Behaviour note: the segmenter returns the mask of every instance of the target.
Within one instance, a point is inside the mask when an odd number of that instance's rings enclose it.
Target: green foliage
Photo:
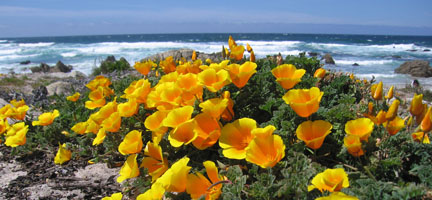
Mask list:
[[[96,68],[93,69],[92,75],[106,74],[109,73],[117,71],[122,71],[130,69],[131,67],[127,60],[122,57],[117,61],[109,61],[107,60],[101,63],[100,67]]]

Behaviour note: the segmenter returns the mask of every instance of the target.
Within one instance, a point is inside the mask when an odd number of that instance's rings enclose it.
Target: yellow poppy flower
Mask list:
[[[382,98],[383,84],[381,80],[378,84],[373,84],[371,87],[371,94],[373,99],[377,100],[381,100]]]
[[[71,151],[66,149],[66,143],[62,144],[64,145],[59,144],[59,148],[54,159],[54,163],[60,165],[64,163],[65,162],[69,161],[71,159],[71,155],[72,155]]]
[[[164,189],[168,192],[179,192],[177,193],[183,192],[186,190],[187,180],[187,176],[191,168],[190,166],[187,166],[189,159],[188,157],[184,157],[176,162],[158,179],[156,181],[153,185],[157,184],[161,184]]]
[[[101,75],[100,75],[98,76],[97,76],[87,84],[86,83],[86,87],[90,89],[92,91],[96,90],[99,87],[109,87],[107,86],[111,85],[111,81],[107,78]]]
[[[297,69],[294,65],[290,64],[284,64],[278,66],[271,71],[276,80],[283,88],[288,90],[289,89],[293,88],[296,84],[300,82],[302,78],[306,71],[303,69]]]
[[[179,147],[184,144],[186,145],[190,143],[195,140],[198,135],[194,130],[196,125],[196,123],[194,119],[192,119],[182,123],[174,128],[169,134],[168,139],[170,143],[173,147]]]
[[[162,121],[162,125],[168,127],[175,128],[181,124],[191,119],[191,116],[193,112],[194,108],[191,106],[185,106],[183,107],[177,108],[172,110],[167,114],[166,118]]]
[[[240,46],[234,46],[230,47],[230,55],[229,53],[230,58],[237,60],[241,60],[243,58],[244,50],[245,52],[245,47],[242,45],[238,45]]]
[[[85,123],[86,123],[86,128],[85,133],[92,133],[96,134],[98,133],[100,129],[100,125],[93,120],[94,119],[89,118]]]
[[[245,63],[241,65],[237,64],[232,64],[228,66],[227,67],[229,73],[233,84],[237,86],[239,88],[241,88],[245,86],[252,75],[256,73],[256,67],[257,67],[256,63],[250,62],[245,62]]]
[[[56,108],[53,112],[48,112],[40,114],[37,121],[33,121],[32,124],[34,126],[40,125],[41,126],[46,126],[52,124],[55,118],[58,118],[56,117],[60,116],[59,112]]]
[[[255,62],[256,60],[256,58],[253,50],[252,52],[251,50],[250,55],[250,62]]]
[[[348,153],[349,153],[353,156],[358,157],[364,155],[364,152],[362,148],[362,144],[359,137],[356,135],[347,135],[344,139],[344,145],[347,149]]]
[[[151,69],[157,66],[157,64],[156,64],[150,60],[143,62],[135,62],[134,68],[140,73],[145,76],[149,73]]]
[[[282,97],[285,102],[290,105],[290,106],[297,114],[298,115],[305,118],[316,112],[319,108],[319,104],[324,93],[320,91],[320,89],[316,87],[313,87],[309,89],[294,89],[290,90]]]
[[[159,82],[152,90],[148,95],[147,100],[147,107],[152,108],[156,108],[159,110],[170,110],[176,108],[177,108],[181,105],[183,100],[182,97],[182,89],[175,85],[175,82]]]
[[[315,121],[306,121],[300,124],[297,128],[296,132],[297,138],[305,142],[308,147],[314,149],[319,149],[322,145],[325,138],[331,132],[332,126],[330,123],[322,120],[319,120]]]
[[[170,111],[157,111],[151,115],[147,117],[144,123],[145,127],[151,131],[152,131],[152,138],[153,142],[158,143],[162,138],[164,134],[168,129],[168,128],[162,125],[163,120],[165,119],[167,115]]]
[[[103,121],[101,126],[106,130],[104,131],[114,132],[118,132],[121,126],[121,118],[119,112],[113,112],[108,118]]]
[[[218,140],[220,136],[221,132],[220,133],[221,130],[219,122],[214,118],[210,115],[206,113],[201,113],[194,117],[196,123],[195,130],[193,130],[197,133],[197,137],[192,142],[195,147],[200,150],[203,150],[209,147],[214,145]]]
[[[122,200],[123,195],[122,194],[121,192],[117,192],[119,193],[115,193],[110,196],[111,197],[105,197],[101,199],[103,200]]]
[[[77,133],[82,135],[83,133],[84,135],[87,128],[88,124],[87,122],[80,122],[76,124],[70,129],[73,131]]]
[[[0,119],[0,135],[6,132],[9,128],[9,124],[7,119],[6,118],[4,119]]]
[[[233,46],[237,46],[236,42],[235,41],[231,35],[230,34],[228,41],[229,48],[231,48]]]
[[[4,143],[6,146],[15,147],[22,145],[24,145],[26,142],[26,135],[28,131],[28,125],[25,125],[24,121],[13,125],[7,130],[5,143]]]
[[[328,196],[316,198],[315,200],[359,200],[358,198],[353,196],[347,195],[342,192],[334,192],[332,193]]]
[[[127,159],[121,168],[120,173],[119,171],[120,176],[117,178],[117,182],[120,183],[127,179],[133,178],[139,176],[139,170],[138,165],[136,159],[138,154],[129,155]]]
[[[106,132],[104,128],[100,128],[97,133],[96,139],[95,137],[92,143],[93,146],[99,145],[99,144],[103,143],[104,140],[106,136]]]
[[[66,97],[66,100],[70,101],[75,102],[79,99],[80,95],[80,93],[78,92],[74,93],[73,95],[69,96]]]
[[[202,164],[204,164],[206,171],[208,177],[209,177],[210,181],[202,174],[198,172],[195,174],[188,174],[187,181],[186,192],[191,195],[191,199],[198,199],[202,197],[200,196],[205,196],[205,199],[214,200],[218,199],[221,193],[222,184],[216,184],[225,179],[218,174],[218,170],[214,162],[210,161],[206,161]]]
[[[139,107],[137,101],[136,103],[136,99],[129,99],[128,102],[123,103],[119,104],[118,105],[118,111],[121,117],[130,117],[138,113],[138,111]]]
[[[326,74],[326,70],[323,68],[318,68],[314,73],[314,77],[317,78],[323,78],[325,75]]]
[[[142,134],[141,132],[136,130],[133,130],[128,133],[118,147],[118,151],[123,155],[138,153],[140,152],[143,146],[142,138]]]
[[[252,140],[254,136],[253,137],[252,132],[257,126],[255,120],[248,118],[242,118],[230,123],[226,124],[221,130],[221,135],[219,139],[219,145],[223,150],[223,155],[228,158],[233,159],[242,159],[246,158],[246,148]]]
[[[25,102],[24,99],[20,99],[22,100],[18,101],[15,99],[14,99],[10,101],[10,105],[11,104],[16,108],[18,108],[27,104]]]
[[[386,120],[389,121],[393,120],[397,115],[397,113],[400,102],[398,99],[395,99],[392,103],[389,109],[386,114]]]
[[[382,124],[387,121],[386,116],[386,112],[382,110],[380,110],[377,115],[376,118],[376,124],[378,125]]]
[[[423,142],[425,144],[430,144],[430,142],[427,132],[426,134],[423,132],[415,132],[417,133],[412,133],[412,137],[414,141],[422,143],[420,142]]]
[[[207,113],[216,119],[219,119],[221,115],[226,109],[228,105],[228,99],[214,98],[213,99],[209,99],[199,104],[199,107],[202,108],[202,112],[205,113]]]
[[[161,184],[152,184],[151,188],[149,189],[144,193],[137,196],[137,200],[160,200],[164,197],[165,189]]]
[[[150,82],[146,79],[140,79],[140,80],[132,82],[129,86],[129,87],[124,90],[124,95],[120,97],[130,99],[135,99],[137,103],[142,104],[142,103],[146,103],[148,94],[149,94],[151,90],[151,86]]]
[[[14,119],[19,120],[24,120],[26,114],[29,109],[29,106],[25,105],[23,105],[23,106],[11,108],[12,110],[12,112],[10,116],[11,117]]]
[[[411,102],[409,110],[412,115],[416,116],[420,115],[423,111],[424,105],[422,102],[423,98],[423,94],[418,94],[420,95],[414,94],[414,96]]]
[[[385,99],[392,99],[393,97],[394,90],[394,86],[391,86],[388,92],[385,97]]]
[[[197,55],[195,50],[193,50],[191,59],[193,60],[191,61],[195,61],[197,59]]]
[[[277,128],[271,125],[264,128],[257,128],[251,131],[253,136],[254,134],[254,139],[250,142],[246,149],[246,161],[253,163],[263,168],[270,168],[277,164],[285,155],[285,146],[282,139],[279,135],[272,135],[273,131]]]
[[[159,177],[167,171],[168,167],[168,162],[167,158],[164,158],[163,156],[161,147],[156,143],[148,142],[145,148],[144,153],[145,157],[144,157],[140,166],[141,167],[147,168],[149,173],[152,178],[152,182],[156,181]]]
[[[359,137],[361,141],[368,141],[368,139],[372,132],[374,127],[374,123],[368,118],[359,118],[357,119],[348,121],[345,125],[345,132],[349,135],[355,135]]]
[[[322,192],[326,191],[333,192],[337,192],[341,190],[343,188],[349,187],[349,182],[347,173],[345,172],[343,168],[338,168],[334,169],[326,169],[325,171],[318,174],[311,181],[312,185],[308,186],[308,191],[310,191],[314,189],[318,189]]]
[[[405,123],[404,125],[405,120],[404,120],[399,117],[395,117],[393,120],[389,121],[388,121],[383,124],[386,129],[390,135],[394,135],[398,132],[403,128],[405,127]]]
[[[207,68],[209,69],[204,70],[198,74],[198,79],[201,84],[205,86],[208,90],[212,92],[216,92],[218,91],[224,86],[230,82],[229,73],[225,70],[219,70],[217,73],[216,70],[212,68]]]

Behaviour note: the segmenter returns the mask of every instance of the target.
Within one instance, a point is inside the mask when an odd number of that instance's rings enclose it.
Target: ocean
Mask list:
[[[325,65],[324,68],[332,70],[353,73],[358,77],[368,79],[374,77],[388,85],[396,85],[403,86],[412,82],[413,78],[408,75],[395,74],[393,70],[406,61],[418,59],[432,61],[432,36],[396,36],[374,35],[348,35],[326,34],[139,34],[127,35],[120,35],[77,36],[47,37],[0,38],[0,73],[25,73],[30,72],[29,67],[38,65],[42,62],[53,65],[59,60],[68,65],[72,65],[75,69],[89,75],[93,68],[98,66],[107,56],[113,55],[118,59],[124,56],[132,65],[137,61],[151,55],[173,49],[188,48],[207,53],[220,52],[223,44],[227,47],[228,36],[232,35],[238,44],[250,44],[254,50],[256,57],[259,58],[280,53],[284,55],[297,55],[302,52],[314,52],[320,54],[331,53],[336,63],[335,65]],[[432,78],[416,78],[424,85],[432,86]],[[20,65],[21,61],[31,60],[30,65]],[[353,66],[354,62],[360,66]]]

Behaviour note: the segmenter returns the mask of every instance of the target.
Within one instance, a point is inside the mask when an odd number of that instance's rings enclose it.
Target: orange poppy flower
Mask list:
[[[326,74],[326,70],[323,68],[318,68],[314,73],[314,77],[317,78],[323,78],[325,75]]]
[[[148,142],[145,148],[144,153],[145,157],[144,157],[140,166],[141,167],[147,168],[149,173],[152,178],[152,182],[156,181],[168,168],[168,162],[167,158],[164,158],[163,156],[161,147],[156,143]]]
[[[220,136],[221,132],[220,124],[217,120],[207,113],[201,113],[194,117],[196,123],[195,130],[194,130],[197,134],[197,135],[196,139],[192,142],[195,147],[200,150],[203,150],[209,147],[214,145],[218,140]]]
[[[92,143],[93,147],[94,146],[104,143],[103,142],[106,136],[106,132],[104,128],[100,128],[97,132],[97,134]]]
[[[221,113],[221,118],[226,121],[231,121],[234,116],[234,112],[233,108],[234,104],[233,100],[230,97],[230,92],[228,91],[224,91],[222,94],[222,98],[229,100],[226,108],[222,114]]]
[[[414,94],[414,96],[411,102],[409,110],[412,115],[417,116],[421,114],[422,114],[424,106],[423,102],[422,104],[423,94],[418,94],[420,95]]]
[[[417,133],[412,133],[412,137],[414,141],[422,143],[420,142],[423,142],[425,144],[430,144],[430,142],[427,132],[426,134],[423,132],[415,132]]]
[[[128,133],[118,147],[118,151],[123,155],[138,153],[140,152],[143,146],[142,138],[142,134],[141,132],[136,130],[133,130]]]
[[[385,97],[385,99],[392,99],[393,97],[394,90],[394,86],[391,86],[388,92]]]
[[[430,132],[428,131],[432,130],[432,124],[431,117],[432,111],[432,107],[429,107],[427,110],[427,111],[420,124],[420,127],[423,132]]]
[[[285,146],[282,139],[279,135],[272,135],[273,131],[277,128],[271,125],[264,128],[257,128],[251,131],[255,138],[250,142],[246,149],[246,160],[259,166],[263,168],[270,168],[277,164],[285,155]]]
[[[144,193],[141,194],[137,196],[136,200],[161,200],[164,196],[165,192],[165,188],[160,184],[152,184],[150,189],[149,189]]]
[[[289,89],[293,88],[296,84],[300,82],[302,78],[306,71],[303,69],[297,69],[294,65],[290,64],[284,64],[278,66],[271,71],[276,80],[283,88],[288,90]]]
[[[162,125],[163,120],[164,120],[169,112],[170,111],[157,111],[151,115],[147,117],[144,123],[145,127],[151,131],[152,131],[152,138],[153,142],[158,143],[162,138],[164,134],[168,129],[168,128]]]
[[[152,90],[148,95],[147,100],[147,107],[150,108],[156,108],[159,110],[170,110],[176,108],[177,108],[181,105],[183,100],[182,97],[182,89],[176,86],[174,82],[159,82],[159,84],[155,86]]]
[[[355,135],[359,137],[361,141],[368,141],[368,139],[372,132],[374,127],[374,123],[368,118],[359,118],[357,119],[348,121],[345,125],[345,132],[349,135]]]
[[[185,106],[183,107],[177,108],[172,110],[167,114],[166,118],[162,121],[162,125],[168,127],[175,128],[181,124],[191,119],[191,116],[193,112],[194,108],[191,106]]]
[[[235,41],[231,35],[230,34],[228,41],[229,48],[231,48],[233,46],[237,46],[236,42]]]
[[[130,99],[136,99],[136,102],[140,104],[145,103],[146,103],[148,94],[149,94],[151,90],[151,86],[150,82],[146,79],[140,79],[140,80],[132,82],[129,86],[129,87],[124,90],[124,95],[120,97]]]
[[[73,95],[69,96],[68,96],[65,98],[69,101],[75,102],[79,99],[80,95],[80,93],[78,92],[74,93]]]
[[[229,73],[225,70],[219,70],[217,73],[216,70],[212,68],[207,68],[209,69],[204,70],[198,74],[198,79],[201,84],[205,86],[208,90],[212,92],[216,92],[218,91],[224,86],[230,82],[230,80]]]
[[[305,142],[308,147],[314,149],[319,149],[322,145],[325,138],[331,132],[332,126],[330,123],[322,120],[319,120],[315,121],[306,121],[300,124],[297,128],[296,132],[297,138]]]
[[[382,110],[380,110],[374,119],[370,119],[377,125],[378,125],[382,124],[387,121],[386,116],[386,112]]]
[[[143,62],[135,62],[134,68],[140,73],[143,75],[148,75],[148,74],[152,68],[156,67],[158,65],[156,64],[150,60]]]
[[[256,58],[253,50],[252,52],[251,50],[250,55],[250,62],[255,62],[256,60]]]
[[[120,176],[117,178],[117,182],[120,183],[127,179],[133,178],[139,176],[139,170],[138,165],[136,159],[138,154],[129,155],[127,159],[121,168],[119,174],[120,172]]]
[[[241,60],[243,58],[244,50],[245,52],[245,47],[242,45],[238,45],[240,46],[234,46],[230,47],[230,55],[229,53],[230,58],[237,60]]]
[[[219,198],[220,194],[221,194],[222,184],[216,184],[225,179],[218,174],[218,170],[214,162],[210,161],[206,161],[203,163],[206,169],[207,176],[209,177],[210,181],[202,174],[198,172],[195,174],[188,174],[187,181],[186,192],[191,195],[191,199],[200,199],[201,196],[205,196],[205,199],[211,200],[215,200]]]
[[[347,149],[348,153],[349,153],[353,156],[358,157],[364,155],[364,152],[362,148],[362,144],[359,137],[356,135],[347,135],[344,139],[344,145]]]
[[[15,107],[11,108],[12,112],[10,115],[13,119],[20,120],[24,120],[26,114],[29,109],[29,106],[25,105],[19,107]]]
[[[192,119],[182,123],[174,128],[170,133],[168,137],[170,144],[174,147],[179,147],[184,144],[186,145],[190,143],[196,139],[198,135],[194,130],[196,125],[196,123],[194,119]]]
[[[332,193],[328,196],[316,198],[315,200],[359,200],[358,198],[353,196],[347,195],[342,192],[334,192]]]
[[[309,117],[309,116],[317,111],[319,107],[319,104],[324,93],[320,91],[320,89],[316,87],[313,87],[309,89],[294,89],[290,90],[282,97],[285,102],[290,105],[290,106],[297,114],[298,115],[302,117]]]
[[[335,169],[326,169],[325,171],[318,174],[311,181],[312,185],[308,186],[308,191],[310,191],[314,189],[318,189],[322,192],[327,191],[332,192],[339,191],[343,188],[349,187],[349,184],[348,175],[344,170],[343,168],[337,168]]]
[[[384,126],[387,130],[390,135],[394,135],[398,132],[403,128],[405,127],[405,120],[404,120],[399,117],[395,117],[393,120],[389,121],[388,121],[383,124]]]
[[[191,168],[190,166],[187,166],[189,159],[188,157],[184,157],[176,162],[159,178],[156,181],[153,185],[158,184],[159,184],[168,192],[176,192],[180,193],[185,191],[186,190],[187,182],[187,176]]]
[[[230,123],[226,124],[221,130],[221,135],[219,139],[219,146],[224,149],[222,152],[225,157],[232,159],[242,159],[246,158],[246,148],[252,140],[254,136],[253,137],[252,132],[257,126],[255,120],[248,118],[242,118]]]
[[[14,107],[18,108],[27,104],[25,102],[24,99],[20,99],[22,100],[18,101],[15,99],[14,99],[10,101],[10,105],[11,103]]]
[[[386,114],[386,120],[390,121],[394,119],[397,115],[397,113],[400,102],[398,99],[395,99],[392,103],[389,109]]]
[[[87,122],[80,122],[76,124],[70,129],[73,131],[77,133],[82,135],[83,133],[84,135],[87,128],[88,124]]]
[[[165,74],[167,74],[171,72],[174,72],[176,69],[176,65],[173,59],[173,56],[168,56],[170,57],[165,58],[165,60],[161,60],[159,63],[160,68],[161,67]]]
[[[240,65],[236,64],[232,64],[228,66],[227,67],[229,73],[233,84],[237,86],[239,88],[241,88],[245,86],[252,75],[256,73],[256,67],[257,67],[256,63],[250,62],[245,62],[244,64]]]
[[[195,50],[193,50],[191,59],[193,60],[191,61],[195,61],[197,59],[197,55]]]
[[[381,100],[382,98],[383,84],[381,80],[378,84],[373,84],[371,87],[371,94],[373,99],[377,100]]]
[[[36,125],[42,126],[46,126],[52,124],[55,118],[58,118],[56,117],[60,116],[59,112],[56,108],[53,112],[47,112],[40,114],[37,121],[33,121],[32,124],[34,126],[38,126]]]
[[[0,135],[7,131],[9,128],[9,124],[7,119],[1,119],[0,117]]]

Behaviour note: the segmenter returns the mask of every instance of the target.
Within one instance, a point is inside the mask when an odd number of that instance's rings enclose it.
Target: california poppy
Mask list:
[[[397,115],[397,113],[400,102],[398,99],[395,99],[392,103],[389,109],[386,113],[386,120],[390,121],[394,119]]]
[[[142,138],[142,134],[141,132],[136,130],[133,130],[128,133],[118,147],[118,151],[123,155],[138,153],[140,152],[143,146]]]
[[[381,80],[378,84],[373,84],[371,87],[371,92],[372,98],[376,100],[381,100],[382,98],[382,96],[383,84]]]
[[[210,161],[206,161],[203,163],[206,169],[207,175],[209,177],[210,181],[202,174],[198,172],[195,174],[188,174],[187,179],[187,183],[186,190],[188,194],[190,194],[192,199],[198,199],[202,196],[205,196],[205,199],[214,200],[218,199],[221,193],[222,184],[216,184],[225,179],[218,174],[218,170],[214,162]]]
[[[374,123],[368,118],[359,118],[357,119],[348,121],[345,125],[345,132],[349,135],[355,135],[359,137],[361,141],[368,141],[368,139],[372,132],[374,127]]]
[[[403,128],[405,127],[405,126],[404,122],[406,121],[397,116],[393,120],[389,121],[388,121],[383,124],[386,129],[390,135],[394,135],[398,132]]]
[[[140,172],[139,171],[138,165],[136,159],[138,154],[134,154],[129,156],[128,156],[127,160],[124,163],[120,170],[120,175],[117,179],[117,182],[120,183],[127,179],[133,178],[139,176]]]
[[[28,125],[24,125],[26,124],[23,122],[18,122],[20,123],[16,123],[9,127],[9,128],[7,131],[5,136],[6,136],[5,144],[6,146],[15,147],[23,145],[26,143],[26,135],[28,131]]]
[[[221,132],[221,128],[219,122],[209,114],[207,113],[201,113],[194,117],[196,124],[194,131],[198,134],[197,135],[196,139],[192,141],[193,145],[198,149],[202,150],[207,148],[215,144],[218,140],[220,136]]]
[[[52,124],[55,118],[56,118],[61,115],[60,114],[58,110],[56,109],[52,112],[47,112],[40,114],[37,121],[33,121],[32,124],[34,126],[38,126],[36,125],[42,126],[46,126]]]
[[[309,89],[294,89],[290,90],[282,97],[285,102],[290,105],[290,106],[297,114],[298,115],[302,117],[308,117],[313,113],[314,113],[318,110],[319,106],[319,104],[324,93],[320,91],[320,89],[316,87],[313,87]]]
[[[80,95],[80,93],[78,92],[74,93],[73,95],[69,96],[68,96],[65,98],[69,101],[75,102],[79,99]]]
[[[391,86],[386,96],[385,95],[385,99],[392,99],[393,97],[394,90],[394,86]]]
[[[191,168],[191,167],[187,165],[190,159],[187,157],[183,157],[183,158],[174,163],[161,177],[157,179],[155,183],[152,185],[159,184],[168,192],[179,192],[177,193],[183,192],[186,190],[187,182],[187,176]]]
[[[225,70],[220,70],[216,72],[216,70],[212,68],[207,68],[209,69],[204,70],[198,74],[198,79],[201,84],[205,86],[208,90],[212,92],[216,92],[218,91],[224,86],[230,82],[230,80],[229,73]]]
[[[290,64],[284,64],[278,66],[271,71],[276,80],[283,88],[288,90],[289,89],[293,88],[296,84],[300,82],[302,78],[306,71],[303,69],[297,69],[294,65]]]
[[[423,110],[424,107],[422,102],[423,96],[423,94],[414,94],[414,97],[412,98],[409,110],[412,115],[417,116],[421,114]]]
[[[344,139],[344,145],[347,149],[348,153],[349,153],[353,156],[358,157],[364,155],[364,152],[362,148],[362,144],[360,140],[359,136],[355,135],[347,135]]]
[[[141,167],[147,168],[149,173],[152,178],[152,182],[156,181],[168,168],[168,162],[167,158],[163,156],[161,147],[160,147],[158,143],[152,142],[148,142],[145,148],[144,153],[145,157],[144,157],[140,166]]]
[[[420,142],[423,142],[425,144],[430,144],[430,141],[427,133],[423,132],[416,132],[411,134],[414,141],[422,143]]]
[[[59,148],[54,159],[54,163],[56,164],[60,164],[60,165],[64,163],[65,162],[69,161],[71,159],[71,155],[72,155],[71,151],[66,149],[66,143],[62,144],[64,145],[59,144]]]
[[[254,136],[251,132],[257,127],[255,120],[248,118],[242,118],[230,123],[226,124],[221,130],[221,135],[219,139],[219,146],[224,149],[222,152],[225,157],[232,159],[242,159],[246,158],[246,148],[252,140]]]
[[[323,68],[318,68],[314,73],[314,77],[317,78],[323,78],[325,75],[326,74],[326,70]]]
[[[318,174],[311,181],[312,185],[308,186],[308,191],[310,191],[314,189],[318,189],[322,192],[327,191],[331,192],[335,192],[339,191],[343,188],[349,187],[349,183],[348,176],[344,169],[342,168],[338,168],[334,169],[326,169],[325,171]]]
[[[313,149],[319,149],[323,143],[324,140],[327,135],[331,133],[332,125],[328,122],[322,120],[318,120],[316,121],[306,121],[302,123],[297,127],[296,134],[299,139],[305,142],[307,146]]]

